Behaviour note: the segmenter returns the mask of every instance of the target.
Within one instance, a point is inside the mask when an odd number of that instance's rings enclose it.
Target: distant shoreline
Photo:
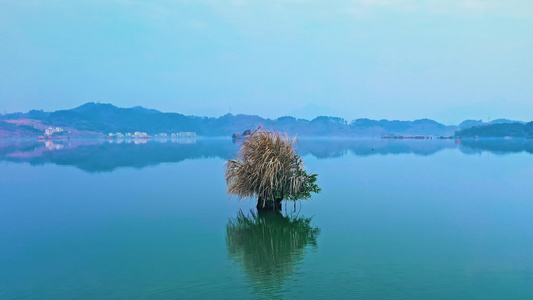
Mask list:
[[[533,122],[527,122],[499,119],[486,123],[479,120],[466,120],[458,125],[445,125],[429,119],[420,119],[412,121],[357,119],[349,122],[341,118],[328,116],[320,116],[311,120],[299,119],[288,116],[275,119],[269,119],[254,115],[235,115],[229,114],[216,118],[188,116],[177,113],[167,113],[141,107],[127,108],[120,108],[110,104],[87,103],[72,109],[49,112],[32,110],[27,113],[16,113],[0,115],[0,138],[12,137],[55,136],[59,135],[73,138],[92,136],[99,137],[140,133],[152,136],[192,133],[200,137],[230,137],[234,134],[262,126],[268,130],[272,129],[300,137],[316,137],[379,138],[384,136],[393,137],[414,137],[419,136],[448,137],[499,137],[504,138],[533,137]]]

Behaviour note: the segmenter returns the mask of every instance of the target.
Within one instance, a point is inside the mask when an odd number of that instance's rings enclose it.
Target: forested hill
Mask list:
[[[456,132],[456,136],[463,137],[533,137],[533,122],[526,123],[516,122],[514,123],[510,123],[490,124],[475,126],[463,129]]]
[[[56,126],[82,133],[94,132],[104,134],[112,132],[130,132],[141,131],[149,134],[181,132],[186,131],[196,132],[200,136],[226,136],[262,126],[267,129],[272,129],[302,136],[323,136],[342,137],[365,136],[400,135],[419,135],[450,136],[460,129],[458,126],[447,126],[429,119],[423,119],[412,121],[400,121],[357,119],[350,122],[336,117],[321,116],[311,120],[299,119],[289,116],[276,119],[270,119],[252,115],[235,115],[229,114],[219,117],[206,117],[188,116],[177,113],[167,113],[141,107],[125,108],[120,108],[110,104],[88,103],[72,109],[49,112],[34,110],[27,113],[19,113],[0,115],[0,120],[10,121],[17,120],[33,120],[32,127],[39,121],[40,129],[47,126]],[[26,129],[23,134],[31,134]],[[23,121],[16,124],[25,124]]]

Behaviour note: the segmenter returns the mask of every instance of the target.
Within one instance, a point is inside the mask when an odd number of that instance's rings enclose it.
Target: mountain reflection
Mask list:
[[[300,217],[289,215],[285,216],[276,211],[255,213],[251,211],[247,216],[240,210],[235,218],[229,220],[227,224],[226,241],[229,253],[234,260],[241,264],[252,285],[253,289],[260,294],[272,298],[282,291],[283,283],[292,275],[295,264],[303,258],[305,246],[311,246],[316,247],[319,228],[311,226],[311,218]]]
[[[477,140],[471,139],[462,140],[460,149],[463,153],[468,154],[479,154],[483,152],[490,152],[496,154],[505,154],[525,152],[533,154],[533,139],[481,139]]]
[[[69,165],[77,167],[88,172],[108,172],[123,167],[141,168],[171,162],[179,162],[189,159],[196,159],[214,157],[225,159],[235,152],[236,146],[231,141],[214,139],[197,141],[196,139],[173,139],[151,140],[139,139],[141,140],[95,140],[35,141],[22,140],[11,144],[0,144],[0,160],[19,162],[27,162],[33,165],[40,165],[48,163],[59,165]]]
[[[34,165],[53,164],[74,166],[88,172],[108,172],[123,167],[141,168],[166,163],[174,163],[186,160],[213,157],[226,159],[238,151],[239,143],[234,143],[229,139],[198,139],[110,140],[97,139],[87,140],[49,140],[43,141],[23,139],[17,140],[0,140],[0,161],[25,162]],[[524,152],[533,154],[533,139],[478,139],[465,139],[458,143],[453,140],[386,140],[378,138],[374,139],[301,139],[298,145],[298,151],[301,156],[310,155],[320,158],[340,157],[349,154],[360,156],[402,154],[431,155],[447,149],[457,149],[466,154],[478,154],[484,152],[491,152],[497,154],[517,153]]]

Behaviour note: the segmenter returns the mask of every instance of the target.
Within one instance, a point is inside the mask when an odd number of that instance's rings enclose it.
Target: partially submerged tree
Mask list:
[[[312,192],[317,193],[321,190],[316,183],[318,174],[308,174],[304,169],[303,161],[294,148],[296,138],[290,139],[287,135],[272,131],[267,131],[261,128],[257,130],[248,138],[244,141],[236,157],[227,162],[225,177],[229,195],[237,195],[240,199],[250,197],[258,197],[257,210],[281,210],[281,201],[286,200],[293,201],[310,198]]]

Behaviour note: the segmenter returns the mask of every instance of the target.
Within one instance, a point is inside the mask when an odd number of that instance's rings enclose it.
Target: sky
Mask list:
[[[111,103],[120,107],[140,106],[189,115],[213,116],[244,113],[273,118],[289,115],[309,119],[321,115],[337,116],[350,120],[359,118],[408,120],[430,118],[446,124],[457,124],[466,118],[487,120],[506,118],[527,121],[533,120],[533,0],[344,0],[328,1],[304,0],[148,0],[0,0],[0,113],[43,109],[47,111],[72,108],[87,102]]]

